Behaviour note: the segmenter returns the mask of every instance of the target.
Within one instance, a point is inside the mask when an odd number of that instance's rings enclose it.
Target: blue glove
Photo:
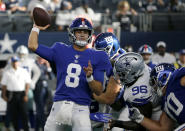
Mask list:
[[[90,113],[90,119],[94,121],[107,123],[110,122],[108,121],[112,119],[112,118],[111,114],[107,113],[103,113],[98,112],[94,113]]]

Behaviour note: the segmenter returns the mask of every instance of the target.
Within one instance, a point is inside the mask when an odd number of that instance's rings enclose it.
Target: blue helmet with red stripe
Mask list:
[[[94,32],[93,29],[92,25],[87,19],[83,18],[76,18],[76,19],[72,21],[72,23],[69,27],[68,31],[69,35],[69,39],[71,43],[77,44],[79,46],[84,46],[91,42],[92,36]],[[89,36],[87,40],[85,41],[80,41],[76,39],[75,32],[77,30],[88,30],[89,32]]]
[[[138,52],[141,54],[148,54],[152,55],[153,54],[153,50],[152,47],[148,46],[150,45],[144,44],[146,45],[142,45],[139,49]]]
[[[106,33],[101,33],[98,35],[97,36],[94,42],[94,46],[96,50],[102,50],[106,52],[110,59],[111,59],[118,54],[118,52],[120,48],[120,44],[118,40],[115,35],[109,32],[104,32]]]

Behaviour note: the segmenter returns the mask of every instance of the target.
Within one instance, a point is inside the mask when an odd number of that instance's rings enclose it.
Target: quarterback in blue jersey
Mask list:
[[[69,38],[72,45],[68,45],[61,43],[57,42],[51,47],[47,47],[38,43],[38,38],[39,30],[44,30],[49,26],[41,27],[34,25],[30,34],[28,43],[28,47],[37,54],[47,60],[55,63],[57,72],[57,86],[54,98],[54,103],[49,116],[47,119],[45,126],[45,131],[66,131],[66,126],[72,127],[72,131],[91,131],[91,125],[89,115],[89,106],[91,102],[91,97],[92,93],[99,95],[102,93],[102,85],[104,78],[104,72],[110,68],[112,68],[106,53],[102,51],[97,51],[92,49],[86,48],[86,44],[90,43],[93,32],[93,29],[91,24],[87,19],[83,18],[76,18],[69,27]]]
[[[145,127],[149,130],[154,131],[166,131],[173,130],[175,125],[178,123],[180,125],[184,123],[185,123],[185,107],[184,109],[185,101],[185,69],[184,67],[179,69],[175,70],[174,66],[166,63],[164,63],[157,65],[151,72],[153,77],[151,82],[157,85],[157,91],[159,95],[163,95],[163,111],[159,121],[155,121],[145,117],[135,108],[132,108],[133,114],[129,117],[133,120],[138,123],[139,123]]]

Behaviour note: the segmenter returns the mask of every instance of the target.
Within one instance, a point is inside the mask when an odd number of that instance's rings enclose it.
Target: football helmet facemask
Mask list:
[[[141,55],[137,53],[132,52],[128,52],[128,53],[121,55],[116,61],[114,65],[113,71],[114,75],[114,77],[115,79],[120,81],[120,84],[124,85],[125,84],[129,84],[133,82],[139,78],[139,77],[143,75],[144,71],[145,65],[144,61]]]

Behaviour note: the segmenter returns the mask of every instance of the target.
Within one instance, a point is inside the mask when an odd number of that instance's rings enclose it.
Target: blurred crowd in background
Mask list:
[[[44,8],[49,12],[52,18],[52,24],[48,31],[61,31],[66,32],[69,24],[76,16],[80,16],[82,14],[92,19],[96,31],[101,33],[103,25],[109,25],[121,28],[121,31],[129,32],[146,31],[144,32],[153,31],[185,31],[185,0],[0,0],[0,33],[9,32],[29,32],[33,26],[32,15],[32,10],[36,7]],[[28,110],[29,113],[27,117],[29,120],[28,124],[31,129],[36,131],[43,127],[47,116],[50,110],[52,103],[52,99],[56,82],[55,68],[52,64],[37,56],[32,58],[26,46],[24,50],[26,50],[20,58],[20,64],[23,59],[31,59],[32,63],[36,64],[39,70],[40,74],[37,80],[32,84],[34,88],[32,87],[29,95]],[[139,52],[143,57],[146,63],[152,62],[156,64],[165,62],[174,64],[176,68],[185,67],[185,51],[183,43],[182,48],[177,52],[173,54],[167,52],[168,48],[168,44],[163,41],[158,41],[154,50],[148,42],[143,47],[136,50],[130,45],[125,45],[122,48],[129,52]],[[8,112],[5,107],[0,105],[0,106],[5,108],[4,112],[0,112],[0,130],[10,130],[11,126],[10,122],[11,116],[7,116]],[[6,62],[6,66],[12,62],[10,57]],[[1,75],[2,75],[6,68],[1,68]],[[23,128],[21,122],[19,122],[19,128]],[[15,52],[19,55],[20,55],[20,52]],[[41,93],[43,95],[37,95]]]
[[[50,31],[66,31],[66,28],[71,21],[78,15],[84,14],[93,19],[94,26],[97,31],[100,31],[102,24],[106,24],[111,25],[120,26],[122,31],[130,31],[132,32],[141,31],[141,23],[148,29],[142,29],[146,31],[177,30],[184,30],[184,26],[182,24],[185,20],[180,16],[184,16],[185,8],[185,0],[123,0],[70,0],[0,0],[0,16],[1,18],[0,27],[4,27],[0,29],[0,30],[5,32],[10,31],[29,31],[31,27],[32,23],[32,11],[34,7],[40,7],[45,9],[49,12],[52,17],[52,26],[50,27]],[[24,25],[24,29],[20,28]]]

